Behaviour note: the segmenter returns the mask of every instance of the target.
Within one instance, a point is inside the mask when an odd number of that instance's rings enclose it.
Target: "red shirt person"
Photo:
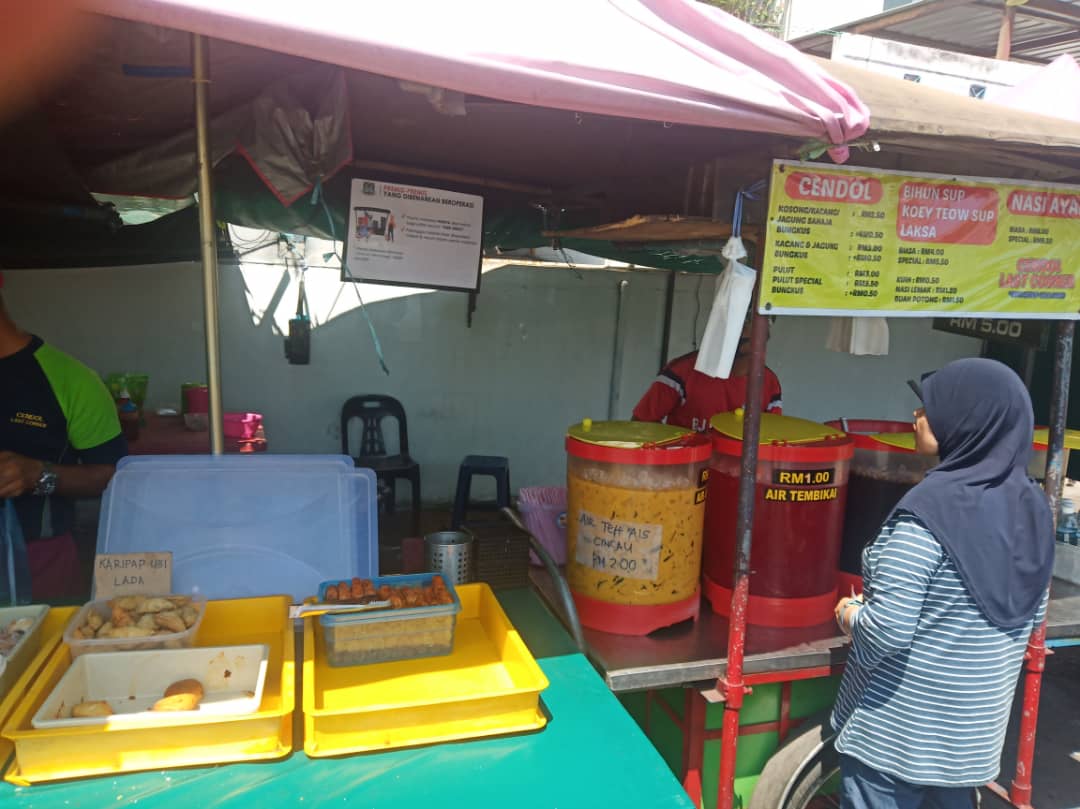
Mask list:
[[[632,412],[634,420],[666,423],[703,432],[708,429],[711,418],[718,413],[729,412],[745,406],[749,364],[749,318],[739,342],[730,377],[726,379],[715,378],[695,370],[696,350],[670,362],[663,368]],[[782,413],[782,396],[780,383],[775,373],[766,367],[762,396],[763,411],[778,414]]]

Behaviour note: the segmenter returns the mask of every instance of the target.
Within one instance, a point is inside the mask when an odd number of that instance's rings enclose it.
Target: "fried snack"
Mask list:
[[[102,717],[109,716],[114,713],[107,701],[85,701],[73,706],[71,714],[73,718],[79,718]]]
[[[199,614],[197,609],[193,606],[187,605],[180,610],[180,615],[185,625],[185,627],[190,628],[195,624],[198,619]]]
[[[360,600],[363,596],[363,588],[359,578],[354,577],[351,582],[350,589],[350,597],[354,600]]]
[[[118,606],[112,606],[110,622],[116,627],[124,627],[132,625],[134,621],[130,612],[124,610]]]
[[[196,709],[199,703],[199,699],[195,694],[184,692],[165,697],[156,701],[149,710],[162,712],[191,711]]]
[[[154,630],[145,628],[138,626],[126,626],[113,628],[109,634],[98,633],[98,638],[106,637],[116,639],[124,639],[150,637],[154,634]]]
[[[167,600],[171,602],[176,607],[181,608],[189,605],[193,602],[190,596],[178,595],[180,596],[169,596]]]
[[[139,618],[135,625],[142,628],[147,629],[154,630],[158,628],[155,618],[155,614],[150,613],[146,613]]]
[[[155,597],[146,600],[139,609],[140,612],[147,613],[156,613],[174,610],[174,605],[166,598]]]
[[[376,590],[371,580],[367,579],[361,580],[362,598],[374,598],[376,594]]]
[[[180,614],[175,611],[166,611],[152,615],[156,623],[156,628],[163,629],[178,633],[184,632],[187,628],[186,624]]]
[[[180,694],[190,694],[195,696],[197,701],[200,703],[204,696],[204,689],[201,683],[197,680],[193,678],[188,678],[173,683],[167,687],[164,693],[164,697],[168,698]]]
[[[378,588],[377,595],[377,599],[384,601],[389,600],[392,589],[389,585],[383,585]]]
[[[338,588],[336,584],[331,584],[326,589],[324,597],[324,602],[335,602],[339,600]]]
[[[97,631],[104,624],[104,620],[98,612],[91,610],[87,617],[87,627],[91,630],[91,634]]]

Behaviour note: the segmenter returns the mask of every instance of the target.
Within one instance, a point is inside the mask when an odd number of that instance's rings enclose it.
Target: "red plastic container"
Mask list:
[[[848,469],[854,450],[851,438],[824,425],[791,417],[763,414],[755,499],[748,621],[753,624],[785,627],[814,626],[832,620],[836,596],[836,573],[847,497]],[[740,411],[733,414],[721,414],[713,419],[713,454],[709,475],[703,570],[704,591],[715,612],[726,616],[730,610],[735,557],[737,508],[742,447]]]
[[[223,416],[223,433],[226,438],[242,440],[249,440],[256,436],[262,422],[262,414],[254,413],[243,413],[225,412]]]
[[[708,437],[668,425],[631,422],[585,422],[570,429],[566,442],[568,457],[567,498],[567,578],[582,625],[615,634],[640,635],[699,616],[700,607],[700,577],[706,488],[705,479],[711,448]]]
[[[184,398],[184,413],[209,413],[209,403],[208,386],[202,386],[192,386],[184,388],[183,392]]]

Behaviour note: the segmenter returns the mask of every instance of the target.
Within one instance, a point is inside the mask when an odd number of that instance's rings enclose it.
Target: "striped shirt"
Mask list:
[[[851,648],[831,722],[838,735],[835,748],[872,768],[913,784],[941,786],[977,786],[996,778],[1019,670],[1033,626],[1042,621],[1046,607],[1045,597],[1032,623],[1014,630],[998,629],[983,616],[962,581],[952,560],[927,528],[912,514],[902,512],[892,517],[863,555],[865,606],[854,614]]]

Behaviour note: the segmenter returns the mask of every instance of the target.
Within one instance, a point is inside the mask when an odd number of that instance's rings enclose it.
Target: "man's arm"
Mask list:
[[[57,473],[56,494],[68,497],[94,497],[102,494],[115,471],[115,464],[79,464],[75,465],[55,465],[51,468]],[[10,452],[0,452],[0,498],[12,498],[33,493],[45,468],[45,462]]]

